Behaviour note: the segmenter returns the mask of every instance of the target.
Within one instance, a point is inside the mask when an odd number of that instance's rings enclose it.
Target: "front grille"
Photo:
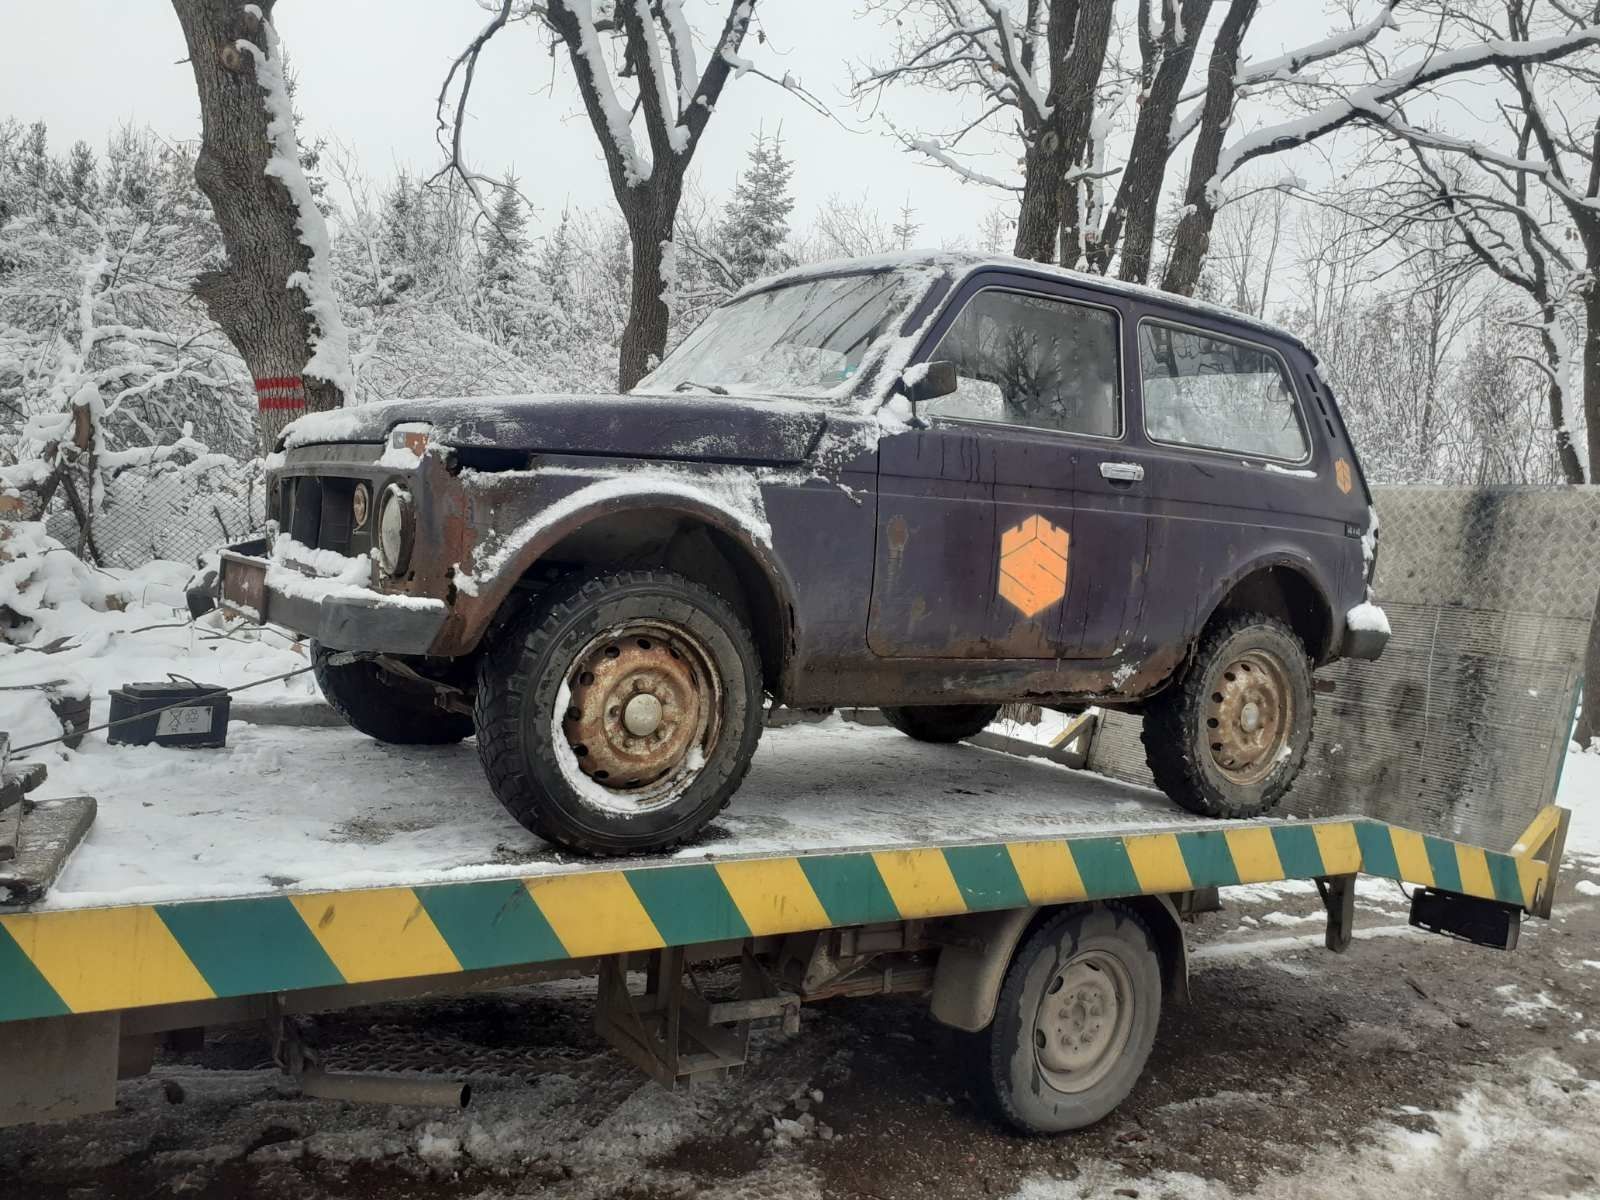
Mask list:
[[[353,496],[356,486],[363,481],[349,478],[301,476],[285,478],[282,483],[282,527],[297,542],[306,547],[329,550],[344,555],[362,555],[371,548],[371,530],[376,504],[369,501],[366,526],[359,530],[353,529]]]

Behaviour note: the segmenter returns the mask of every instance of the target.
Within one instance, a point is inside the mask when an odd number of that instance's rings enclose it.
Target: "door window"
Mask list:
[[[958,370],[958,391],[923,406],[930,415],[1022,425],[1076,434],[1117,438],[1122,432],[1121,368],[1118,341],[1118,317],[1114,311],[1021,293],[991,289],[972,297],[945,333],[930,359],[952,361]]]
[[[1265,348],[1146,319],[1139,327],[1139,352],[1146,433],[1155,440],[1298,462],[1306,459],[1309,447],[1297,404],[1278,356]]]

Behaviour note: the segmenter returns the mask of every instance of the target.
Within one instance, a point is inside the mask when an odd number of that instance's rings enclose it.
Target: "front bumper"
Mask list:
[[[448,619],[447,607],[440,601],[422,602],[346,588],[346,594],[314,595],[315,579],[308,577],[305,589],[269,585],[269,544],[264,538],[227,547],[220,555],[219,596],[223,609],[255,621],[282,626],[335,649],[417,655],[427,654]]]
[[[1390,630],[1386,628],[1353,628],[1347,622],[1340,648],[1339,657],[1371,661],[1379,659],[1391,637]]]

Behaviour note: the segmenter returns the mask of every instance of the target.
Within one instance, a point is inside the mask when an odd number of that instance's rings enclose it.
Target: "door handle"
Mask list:
[[[1102,461],[1099,465],[1099,471],[1103,478],[1115,482],[1130,483],[1143,481],[1144,476],[1144,469],[1141,464],[1128,462],[1118,462]]]

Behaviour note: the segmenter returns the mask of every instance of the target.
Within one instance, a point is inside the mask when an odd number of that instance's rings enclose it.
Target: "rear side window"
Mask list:
[[[930,358],[954,362],[958,373],[958,391],[929,403],[925,411],[941,416],[1003,423],[1092,436],[1117,437],[1122,433],[1122,396],[1117,313],[1111,310],[991,288],[974,295],[948,329]]]
[[[1279,357],[1265,348],[1147,319],[1139,325],[1139,352],[1146,433],[1154,440],[1297,462],[1308,457],[1309,445],[1295,398]]]

